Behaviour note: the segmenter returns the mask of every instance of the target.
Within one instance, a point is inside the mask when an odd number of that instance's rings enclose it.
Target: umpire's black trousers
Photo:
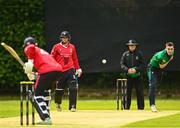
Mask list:
[[[141,76],[135,78],[127,77],[127,108],[125,109],[130,109],[131,104],[131,100],[132,88],[135,87],[137,99],[137,105],[138,109],[143,110],[144,108],[144,98],[143,87],[142,83]]]

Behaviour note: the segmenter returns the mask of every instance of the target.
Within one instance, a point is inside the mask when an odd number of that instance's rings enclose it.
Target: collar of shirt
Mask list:
[[[63,44],[62,43],[61,41],[60,44],[61,45],[66,48],[69,46],[69,42],[68,42],[67,46]]]

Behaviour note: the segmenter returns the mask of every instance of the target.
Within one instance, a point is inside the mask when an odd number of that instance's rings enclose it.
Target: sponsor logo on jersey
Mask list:
[[[166,61],[166,60],[162,60],[164,64]]]

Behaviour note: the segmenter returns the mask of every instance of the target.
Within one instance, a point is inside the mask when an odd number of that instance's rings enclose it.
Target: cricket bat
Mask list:
[[[23,66],[24,66],[24,63],[14,49],[5,43],[3,41],[1,44],[13,57]]]

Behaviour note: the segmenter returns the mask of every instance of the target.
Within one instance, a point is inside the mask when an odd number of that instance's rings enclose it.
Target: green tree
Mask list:
[[[0,5],[1,9],[0,14],[0,41],[8,44],[13,47],[22,59],[22,60],[26,61],[26,60],[23,53],[23,49],[22,47],[24,38],[28,36],[32,36],[36,38],[39,46],[43,47],[44,45],[44,0],[13,0],[9,1],[5,0],[0,0]],[[0,86],[1,90],[4,89],[11,87],[9,88],[16,88],[20,81],[25,80],[27,80],[27,76],[23,73],[23,69],[17,61],[6,51],[1,47],[0,48]]]

